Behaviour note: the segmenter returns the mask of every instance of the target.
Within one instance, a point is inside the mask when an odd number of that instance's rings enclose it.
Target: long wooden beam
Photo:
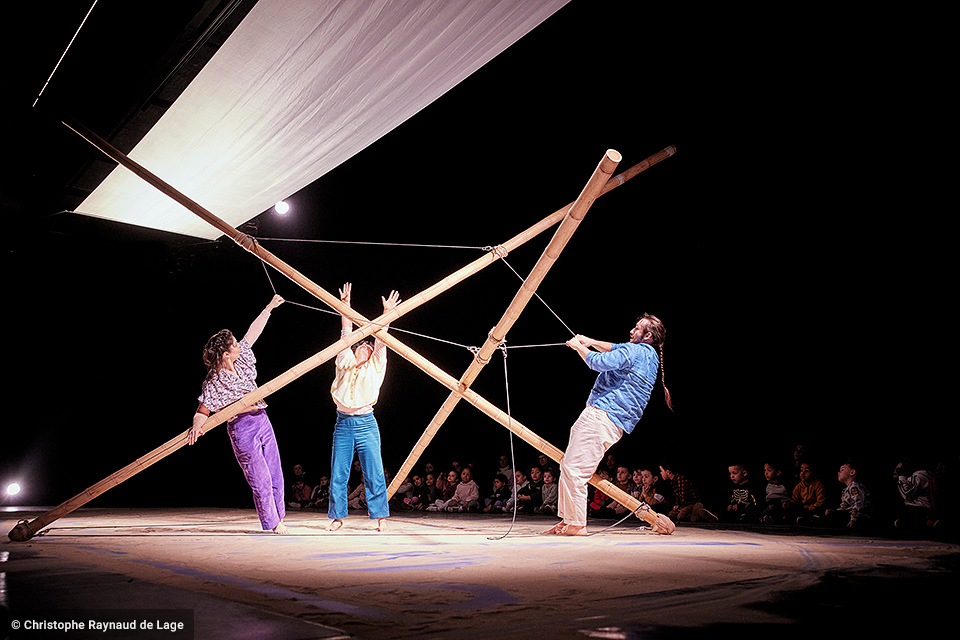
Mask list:
[[[357,323],[363,326],[211,417],[204,425],[209,430],[228,420],[258,401],[326,361],[341,350],[372,333],[498,259],[496,251],[474,262],[372,321],[368,321],[349,307],[256,243],[136,163],[91,132],[78,125],[63,123],[103,152],[220,230],[308,291]],[[19,523],[7,536],[12,540],[28,540],[43,528],[185,445],[186,431],[112,475],[30,522]],[[607,193],[647,168],[675,153],[675,148],[669,147],[605,183],[598,194]],[[565,215],[566,209],[561,209],[503,245],[503,249],[509,251],[557,223]],[[391,346],[396,352],[413,352],[383,331],[379,336],[395,343]],[[555,460],[559,454],[551,451]]]

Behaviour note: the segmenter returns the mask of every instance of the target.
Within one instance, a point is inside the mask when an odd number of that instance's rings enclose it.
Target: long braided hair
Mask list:
[[[650,314],[644,313],[638,319],[638,323],[642,320],[646,320],[646,333],[644,337],[644,341],[650,340],[648,343],[658,351],[660,360],[659,370],[661,385],[663,389],[665,402],[668,408],[673,411],[671,395],[665,384],[663,349],[663,344],[665,340],[665,327],[660,319]]]
[[[222,368],[223,357],[235,340],[234,336],[230,330],[223,329],[211,337],[207,342],[203,350],[203,361],[207,369],[206,381],[212,379]]]

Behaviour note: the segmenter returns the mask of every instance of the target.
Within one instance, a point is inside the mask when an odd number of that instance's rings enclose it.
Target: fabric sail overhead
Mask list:
[[[128,156],[235,228],[329,172],[431,103],[557,11],[570,0],[326,0],[260,0],[194,80]],[[77,213],[212,240],[222,234],[122,167],[118,167],[77,207]]]

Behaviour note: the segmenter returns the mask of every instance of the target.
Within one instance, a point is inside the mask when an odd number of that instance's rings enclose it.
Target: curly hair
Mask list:
[[[223,357],[235,341],[233,333],[229,330],[223,329],[211,337],[207,342],[203,350],[203,361],[207,369],[207,374],[206,379],[210,379],[218,373],[222,367]]]

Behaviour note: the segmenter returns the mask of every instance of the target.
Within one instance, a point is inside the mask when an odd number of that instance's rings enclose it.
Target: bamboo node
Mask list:
[[[500,347],[506,343],[506,338],[498,338],[494,335],[494,331],[498,328],[496,326],[491,328],[491,329],[488,333],[488,338],[496,342],[496,347]]]
[[[476,361],[480,364],[485,365],[489,362],[489,358],[483,357],[481,355],[481,349],[477,347],[468,347],[468,350],[473,354]]]

